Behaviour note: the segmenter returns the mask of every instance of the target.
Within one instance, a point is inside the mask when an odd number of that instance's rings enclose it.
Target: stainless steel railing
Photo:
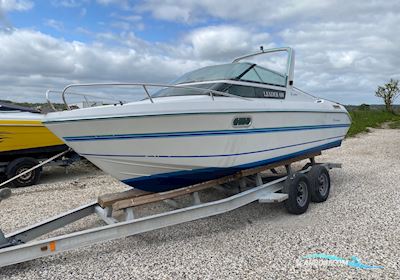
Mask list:
[[[51,101],[50,96],[51,93],[61,93],[61,97],[64,104],[67,110],[72,110],[68,103],[66,99],[66,95],[74,95],[81,96],[88,102],[87,97],[91,97],[95,98],[111,100],[120,104],[124,104],[126,102],[113,98],[109,97],[97,96],[92,94],[72,92],[67,91],[72,88],[85,87],[85,88],[90,87],[142,87],[144,91],[145,95],[145,99],[149,99],[151,103],[154,103],[154,98],[149,92],[148,87],[171,88],[186,89],[191,90],[198,91],[200,95],[209,95],[213,101],[215,96],[222,96],[242,99],[245,100],[252,100],[250,99],[235,95],[224,92],[214,90],[195,87],[183,85],[173,85],[153,83],[89,83],[85,84],[72,84],[65,87],[62,91],[50,90],[50,89],[46,91],[46,98],[49,105],[55,112],[56,109]]]
[[[83,94],[83,93],[70,92],[67,94],[73,95],[82,96],[89,105],[90,102],[87,97],[100,98],[104,100],[108,100],[122,104],[126,103],[126,101],[124,101],[110,97],[98,96],[91,94],[86,94],[88,93]],[[47,102],[52,110],[55,111],[57,111],[57,109],[55,108],[53,103],[51,102],[50,95],[51,94],[55,93],[62,94],[63,91],[50,89],[46,91],[46,98]],[[68,108],[69,106],[68,104],[64,103],[65,107]]]

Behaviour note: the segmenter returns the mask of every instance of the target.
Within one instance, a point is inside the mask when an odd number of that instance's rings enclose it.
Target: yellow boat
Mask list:
[[[35,113],[25,112],[17,112],[0,112],[0,161],[9,160],[20,155],[32,155],[46,157],[51,154],[67,149],[63,142],[47,129],[42,123],[43,115]]]
[[[29,169],[39,164],[41,160],[49,158],[59,153],[68,149],[66,145],[42,124],[43,115],[38,113],[19,111],[21,110],[4,111],[4,106],[0,106],[0,182],[4,181],[22,173],[25,174],[11,182],[16,187],[20,187],[34,185],[39,181],[42,169],[38,168],[30,172],[23,173]]]

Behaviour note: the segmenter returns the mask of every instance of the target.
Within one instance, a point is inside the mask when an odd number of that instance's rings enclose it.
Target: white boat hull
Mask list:
[[[242,169],[284,160],[296,156],[339,146],[346,134],[350,124],[347,112],[342,108],[338,110],[300,110],[284,111],[274,110],[235,112],[228,112],[224,109],[219,112],[186,112],[171,114],[161,114],[92,118],[75,120],[71,119],[60,119],[49,117],[46,126],[76,151],[106,172],[132,187],[154,192],[164,191],[231,174]],[[237,117],[251,117],[252,121],[250,127],[233,127],[232,120]]]

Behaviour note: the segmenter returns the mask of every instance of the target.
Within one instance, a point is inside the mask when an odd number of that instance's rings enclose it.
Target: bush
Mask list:
[[[352,123],[350,128],[347,134],[347,137],[350,137],[362,132],[368,132],[368,127],[376,128],[381,126],[383,123],[387,122],[400,121],[400,116],[394,114],[387,111],[375,110],[356,110],[349,112],[352,119]]]
[[[362,103],[364,104],[361,104],[358,108],[359,110],[364,111],[369,111],[370,109],[370,105],[366,104]]]

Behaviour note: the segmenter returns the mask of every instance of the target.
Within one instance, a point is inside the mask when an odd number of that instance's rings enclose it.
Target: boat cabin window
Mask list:
[[[243,97],[251,98],[255,98],[256,96],[255,88],[254,87],[250,87],[237,85],[230,85],[226,84],[226,88],[223,91],[228,93],[231,94]]]
[[[229,84],[225,84],[225,88],[220,87],[220,91],[222,91],[235,95],[248,98],[265,98],[280,99],[284,99],[285,97],[285,91],[281,90],[277,90],[265,88],[246,86]]]
[[[285,91],[258,87],[240,85],[223,83],[207,83],[205,84],[198,84],[190,85],[190,87],[197,88],[205,89],[203,94],[208,94],[206,89],[209,89],[217,91],[226,92],[230,94],[248,98],[260,98],[285,99]],[[186,95],[198,95],[202,92],[194,89],[182,88],[183,89],[176,88],[165,88],[153,94],[153,97],[179,96]]]

